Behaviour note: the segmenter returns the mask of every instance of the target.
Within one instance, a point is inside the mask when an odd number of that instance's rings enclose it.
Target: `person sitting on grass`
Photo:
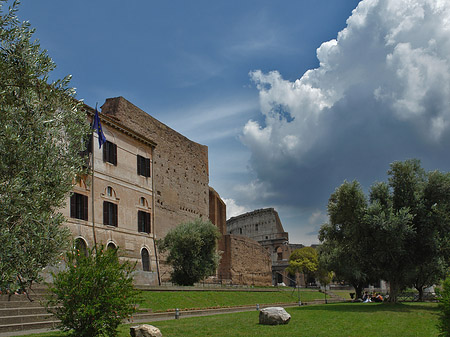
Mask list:
[[[363,299],[363,303],[367,303],[371,302],[371,299],[367,291],[364,293]]]

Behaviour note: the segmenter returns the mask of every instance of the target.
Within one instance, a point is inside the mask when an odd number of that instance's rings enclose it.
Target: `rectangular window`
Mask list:
[[[114,165],[117,165],[117,145],[108,141],[106,141],[103,145],[103,160],[104,162],[108,162]]]
[[[141,211],[138,211],[138,232],[150,233],[151,223],[150,217],[150,213],[145,212]]]
[[[137,174],[140,175],[147,177],[150,177],[150,159],[148,158],[143,157],[139,155],[137,155]]]
[[[75,218],[83,220],[88,220],[88,197],[84,195],[77,193],[75,193],[71,196],[70,201],[70,216],[71,218]]]
[[[117,222],[118,216],[118,209],[117,204],[112,203],[110,202],[104,201],[103,206],[103,224],[106,225],[113,226],[117,227],[118,225],[118,220]]]

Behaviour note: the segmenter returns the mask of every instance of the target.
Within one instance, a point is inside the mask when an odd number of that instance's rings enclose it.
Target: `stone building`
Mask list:
[[[227,228],[227,233],[234,235],[244,236],[252,239],[256,241],[269,252],[272,264],[272,284],[284,283],[288,285],[292,284],[294,277],[290,277],[285,269],[288,265],[288,260],[290,255],[293,250],[304,246],[300,244],[289,244],[289,240],[288,233],[284,231],[278,213],[272,208],[266,208],[253,211],[231,218],[226,222]]]
[[[107,141],[99,150],[98,137],[95,133],[89,159],[94,158],[94,175],[81,178],[73,188],[73,195],[69,197],[63,212],[79,248],[84,250],[93,246],[95,241],[111,247],[120,247],[126,258],[138,264],[135,280],[138,284],[155,285],[170,279],[170,268],[157,250],[156,240],[165,236],[169,230],[184,222],[199,218],[210,219],[219,229],[222,235],[218,243],[222,258],[216,277],[234,284],[270,285],[271,281],[271,257],[257,242],[249,238],[232,236],[226,233],[226,206],[216,191],[209,187],[208,148],[188,139],[157,120],[122,97],[107,99],[101,108],[100,118]],[[87,117],[91,119],[95,112],[92,108],[85,106]]]
[[[100,150],[98,144],[98,137],[96,133],[89,149],[89,156],[91,163],[93,157],[94,169],[93,176],[89,175],[78,179],[77,183],[73,188],[73,193],[68,199],[66,205],[62,212],[67,219],[67,224],[72,233],[76,243],[80,250],[85,250],[93,246],[94,242],[102,243],[109,248],[120,246],[125,254],[125,258],[138,263],[138,271],[136,277],[141,283],[154,284],[158,283],[157,262],[155,253],[154,228],[154,199],[153,195],[154,179],[152,164],[156,143],[143,135],[126,128],[115,120],[106,116],[101,116],[101,122],[107,141]],[[92,117],[94,113],[91,108],[85,107],[87,114]]]
[[[155,240],[164,237],[167,232],[181,223],[200,217],[207,219],[209,215],[209,191],[208,150],[206,146],[193,142],[152,117],[122,97],[106,99],[100,118],[107,141],[100,150],[98,146],[97,134],[94,134],[93,145],[94,168],[93,181],[91,176],[84,177],[73,188],[73,194],[67,201],[67,206],[62,210],[67,219],[67,224],[80,248],[85,249],[93,246],[95,240],[111,247],[120,247],[125,254],[125,258],[138,262],[137,283],[156,284],[169,277],[168,269],[163,260],[157,253]],[[86,105],[86,112],[91,119],[95,111]]]

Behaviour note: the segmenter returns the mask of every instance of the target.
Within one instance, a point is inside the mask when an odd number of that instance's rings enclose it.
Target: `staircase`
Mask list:
[[[54,327],[57,322],[53,316],[47,312],[45,308],[41,303],[46,292],[46,288],[37,288],[31,296],[33,302],[29,301],[26,295],[0,295],[0,335],[6,336],[10,333],[21,331],[25,331],[45,329],[50,329]]]

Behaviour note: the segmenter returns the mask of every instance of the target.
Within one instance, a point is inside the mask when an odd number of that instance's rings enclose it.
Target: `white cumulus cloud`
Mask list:
[[[237,216],[250,211],[249,209],[243,206],[237,205],[235,200],[233,199],[223,199],[226,205],[226,218],[228,219],[232,217]]]
[[[435,149],[450,141],[450,1],[428,0],[362,0],[348,19],[346,28],[337,34],[337,38],[323,43],[317,50],[318,68],[309,70],[295,81],[285,80],[278,71],[264,73],[260,70],[252,71],[249,75],[259,91],[260,110],[264,118],[258,122],[250,119],[244,127],[241,140],[252,152],[251,167],[258,179],[249,187],[259,184],[278,198],[280,203],[287,202],[294,204],[311,202],[320,199],[322,203],[344,178],[373,181],[375,172],[381,168],[386,172],[388,163],[395,159],[402,160],[405,156],[433,160],[440,156]]]

